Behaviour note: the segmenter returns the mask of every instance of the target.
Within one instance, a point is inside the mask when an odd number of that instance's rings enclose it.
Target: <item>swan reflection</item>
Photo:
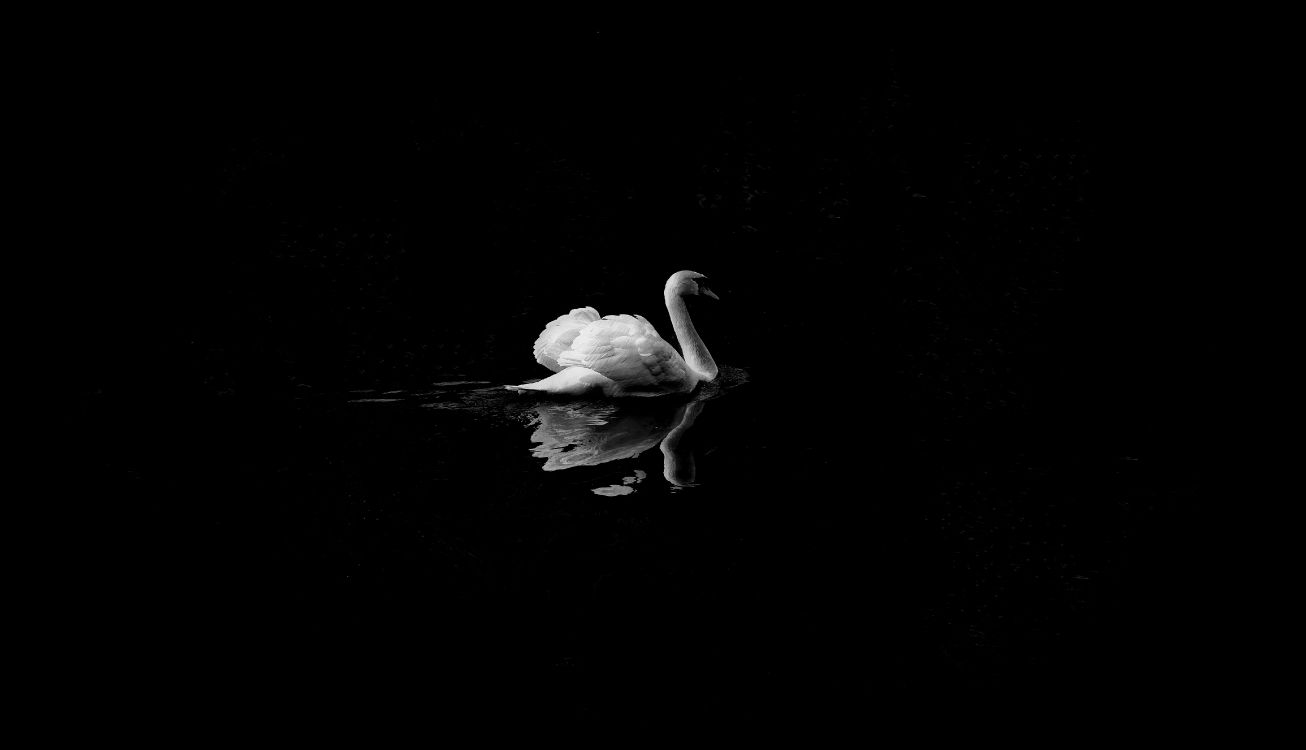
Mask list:
[[[555,471],[634,458],[658,444],[663,454],[663,477],[675,487],[693,486],[696,478],[695,458],[684,443],[685,438],[704,408],[704,401],[696,400],[680,404],[616,403],[552,402],[542,403],[534,407],[536,428],[530,438],[535,444],[531,455],[545,460],[543,471]],[[636,470],[622,485],[597,489],[595,493],[607,495],[629,494],[634,491],[631,486],[644,478],[644,472]]]

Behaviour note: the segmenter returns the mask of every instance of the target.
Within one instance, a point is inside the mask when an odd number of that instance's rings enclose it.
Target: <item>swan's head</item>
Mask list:
[[[663,293],[668,296],[692,296],[703,295],[715,299],[720,299],[706,285],[707,277],[703,274],[687,270],[683,270],[672,275],[668,280]]]

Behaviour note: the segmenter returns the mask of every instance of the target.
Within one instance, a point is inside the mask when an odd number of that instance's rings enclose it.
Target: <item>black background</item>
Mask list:
[[[78,258],[68,322],[94,378],[78,384],[77,421],[92,483],[128,497],[112,511],[127,527],[91,579],[104,585],[101,655],[168,693],[296,695],[309,686],[348,696],[389,687],[428,705],[561,726],[649,726],[683,719],[854,718],[947,702],[1053,706],[1090,717],[1153,711],[1206,693],[1212,663],[1198,654],[1209,557],[1194,540],[1209,479],[1210,393],[1222,338],[1208,290],[1215,277],[1197,247],[1216,231],[1201,218],[1203,179],[1185,123],[1203,115],[1169,68],[1125,42],[1014,34],[965,43],[912,43],[864,28],[778,33],[582,24],[547,33],[471,31],[452,22],[429,35],[393,30],[198,31],[123,54],[132,64],[101,79],[86,105],[96,169],[86,191],[114,197],[104,244]],[[708,273],[724,302],[694,313],[718,361],[750,371],[750,423],[789,446],[790,470],[766,471],[741,459],[730,492],[616,513],[587,506],[513,520],[467,521],[496,459],[470,465],[432,519],[402,503],[386,518],[399,529],[410,516],[503,551],[542,538],[543,559],[506,555],[476,574],[305,508],[326,482],[298,471],[319,454],[402,450],[402,436],[372,424],[357,445],[292,408],[296,397],[468,377],[507,383],[539,376],[524,352],[544,321],[575,305],[649,314],[663,278],[682,267]],[[598,569],[621,576],[669,553],[596,553],[628,523],[679,529],[678,572],[597,595],[578,593]],[[361,587],[341,589],[332,573],[344,558],[365,560],[371,575]],[[360,491],[377,497],[408,493],[402,476]],[[306,533],[311,516],[331,542]]]

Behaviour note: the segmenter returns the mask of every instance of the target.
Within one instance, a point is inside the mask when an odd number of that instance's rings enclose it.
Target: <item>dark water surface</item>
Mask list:
[[[110,487],[127,499],[112,514],[127,521],[99,575],[117,631],[104,651],[171,695],[358,696],[391,691],[440,710],[550,726],[644,727],[682,721],[850,720],[996,699],[1009,709],[1051,705],[1089,721],[1203,693],[1209,682],[1197,643],[1209,593],[1196,528],[1208,482],[1210,368],[1219,334],[1204,306],[1203,275],[1184,252],[1174,180],[1157,182],[1169,157],[1116,79],[1052,43],[943,51],[854,39],[801,67],[747,49],[709,65],[690,54],[663,68],[660,41],[585,31],[568,36],[571,57],[537,56],[528,66],[422,50],[309,66],[275,56],[247,70],[219,55],[176,68],[153,137],[168,150],[167,198],[135,215],[132,237],[159,238],[160,247],[88,259],[82,290],[97,312],[77,318],[85,358],[99,364],[70,431],[85,448],[95,497]],[[576,305],[645,316],[670,336],[659,294],[666,276],[683,268],[707,273],[722,301],[691,307],[723,377],[687,400],[551,401],[500,387],[547,374],[531,361],[530,344],[546,322]]]
[[[276,405],[233,403],[203,415],[204,431],[140,469],[172,490],[147,515],[151,536],[128,580],[145,587],[134,607],[151,615],[137,645],[172,679],[252,680],[346,693],[410,681],[466,710],[509,711],[563,724],[648,723],[774,713],[774,719],[847,718],[957,698],[968,705],[1002,695],[1072,707],[1105,703],[1133,708],[1172,694],[1194,667],[1175,630],[1190,593],[1185,553],[1198,482],[1158,454],[1145,458],[1077,443],[1035,421],[974,426],[920,425],[890,397],[794,391],[782,376],[727,369],[725,387],[698,402],[558,402],[512,393],[480,380],[436,381],[422,388],[302,394]]]

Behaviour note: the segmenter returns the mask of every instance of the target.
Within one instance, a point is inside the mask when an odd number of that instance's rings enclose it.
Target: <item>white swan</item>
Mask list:
[[[596,391],[610,397],[659,395],[690,392],[702,381],[713,381],[719,370],[692,323],[684,297],[700,294],[718,299],[702,282],[706,277],[702,274],[686,270],[672,274],[664,288],[664,300],[684,357],[663,339],[646,319],[638,315],[610,315],[601,318],[593,307],[577,308],[549,323],[534,344],[534,352],[537,362],[557,373],[538,382],[504,386],[510,390],[542,392],[559,395],[580,395]]]

